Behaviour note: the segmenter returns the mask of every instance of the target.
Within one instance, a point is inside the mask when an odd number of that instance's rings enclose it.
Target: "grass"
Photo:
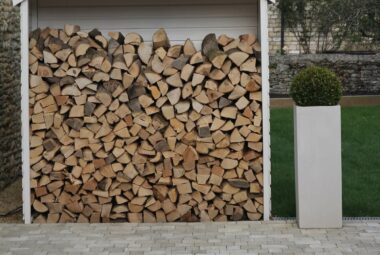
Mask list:
[[[350,107],[348,108],[342,108],[342,140],[343,186],[343,212],[344,216],[353,217],[363,216],[376,217],[380,216],[380,107]],[[271,116],[272,172],[272,213],[274,216],[291,217],[295,217],[295,194],[294,171],[293,132],[293,109],[271,109]]]

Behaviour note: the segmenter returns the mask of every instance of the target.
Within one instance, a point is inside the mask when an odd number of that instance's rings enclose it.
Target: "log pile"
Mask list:
[[[30,147],[32,202],[34,222],[45,223],[126,221],[131,222],[219,221],[260,220],[263,214],[263,182],[260,44],[254,35],[246,34],[236,39],[223,35],[210,34],[205,37],[199,52],[189,39],[182,45],[172,45],[164,29],[155,31],[151,43],[145,43],[138,33],[121,34],[113,31],[106,37],[99,31],[82,32],[78,26],[67,25],[62,29],[38,29],[30,33]]]

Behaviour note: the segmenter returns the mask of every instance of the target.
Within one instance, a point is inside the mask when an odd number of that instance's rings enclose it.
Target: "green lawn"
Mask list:
[[[351,107],[347,108],[342,108],[342,136],[343,180],[343,212],[344,216],[380,216],[380,107]],[[272,179],[272,216],[295,217],[295,195],[294,172],[293,133],[293,109],[271,109],[271,116]]]

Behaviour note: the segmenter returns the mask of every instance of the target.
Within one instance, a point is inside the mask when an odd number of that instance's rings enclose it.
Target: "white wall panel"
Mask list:
[[[97,28],[105,34],[111,31],[119,31],[125,34],[132,31],[140,33],[143,37],[145,41],[150,41],[151,37],[155,30],[161,27],[165,28],[169,36],[173,43],[180,43],[190,37],[198,47],[206,34],[213,32],[218,35],[223,33],[235,37],[241,34],[250,32],[257,33],[258,29],[257,0],[239,0],[235,1],[227,0],[186,0],[167,0],[159,1],[145,0],[133,1],[111,0],[105,1],[96,0],[90,1],[86,0],[82,1],[72,0],[57,1],[51,0],[38,0],[37,5],[37,21],[36,26],[41,28],[46,27],[61,28],[67,23],[80,25],[82,29],[86,31]]]

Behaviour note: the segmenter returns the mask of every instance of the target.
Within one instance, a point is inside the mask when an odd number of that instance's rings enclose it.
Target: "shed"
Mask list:
[[[97,27],[101,32],[116,31],[125,34],[132,31],[140,33],[145,40],[149,40],[156,29],[161,27],[165,28],[170,39],[175,43],[183,43],[188,37],[194,41],[195,46],[199,48],[203,38],[209,33],[226,34],[233,36],[238,36],[245,33],[252,33],[257,34],[261,42],[262,87],[263,141],[264,193],[264,220],[269,220],[271,215],[270,143],[269,108],[269,58],[268,35],[268,2],[275,2],[266,0],[194,0],[190,1],[170,0],[155,1],[151,0],[128,1],[120,0],[110,0],[106,1],[96,0],[13,0],[14,5],[20,5],[21,20],[22,72],[22,153],[23,165],[22,169],[23,175],[23,211],[25,223],[31,223],[30,173],[29,158],[29,106],[28,98],[29,76],[28,56],[29,32],[39,27],[62,27],[67,23],[79,25],[85,32]]]

